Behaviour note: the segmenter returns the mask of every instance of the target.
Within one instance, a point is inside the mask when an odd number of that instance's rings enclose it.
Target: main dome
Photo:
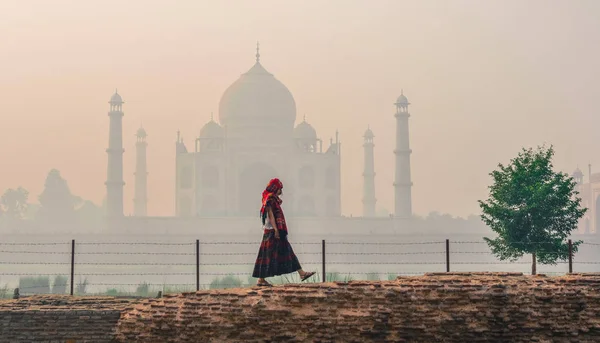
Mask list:
[[[261,65],[257,53],[257,61],[253,67],[230,86],[224,93],[219,104],[219,121],[224,127],[254,125],[259,122],[280,125],[292,129],[296,119],[296,106],[294,98],[286,86],[272,75]]]

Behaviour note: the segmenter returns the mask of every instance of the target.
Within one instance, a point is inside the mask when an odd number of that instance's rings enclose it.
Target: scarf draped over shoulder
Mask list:
[[[262,205],[260,211],[260,215],[262,220],[263,226],[267,219],[268,208],[272,210],[277,226],[277,230],[287,231],[287,228],[283,211],[281,207],[282,201],[277,195],[278,191],[284,187],[282,183],[278,178],[271,179],[262,194]]]

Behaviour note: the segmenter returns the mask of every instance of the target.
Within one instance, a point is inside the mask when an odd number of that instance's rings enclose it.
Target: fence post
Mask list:
[[[71,274],[70,291],[70,295],[73,296],[74,294],[74,273],[75,253],[75,241],[73,238],[71,248]]]
[[[326,281],[326,244],[324,238],[322,241],[322,282],[325,283]]]
[[[450,256],[449,243],[449,239],[446,239],[446,272],[450,272]]]
[[[568,261],[569,273],[573,273],[573,252],[572,247],[573,249],[572,241],[570,238],[568,241],[568,255],[569,253],[568,259],[569,257]]]
[[[197,239],[196,242],[196,291],[199,291],[200,287],[200,246],[199,239]]]

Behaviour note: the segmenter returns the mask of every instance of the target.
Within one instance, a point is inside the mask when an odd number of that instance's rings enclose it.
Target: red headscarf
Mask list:
[[[283,188],[282,182],[278,178],[274,178],[270,180],[262,194],[262,205],[260,211],[261,218],[265,219],[265,211],[267,203],[272,197],[275,197],[277,202],[281,204],[281,200],[277,196],[278,191]]]

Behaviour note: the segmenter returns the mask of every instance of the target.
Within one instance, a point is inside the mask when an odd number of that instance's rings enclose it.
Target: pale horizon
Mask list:
[[[556,149],[555,168],[570,173],[579,165],[587,181],[587,163],[600,172],[596,127],[600,122],[595,101],[600,90],[600,51],[595,40],[600,32],[599,1],[377,1],[308,1],[301,3],[230,1],[207,3],[189,0],[173,3],[162,1],[54,1],[5,1],[0,5],[1,93],[0,157],[3,162],[0,191],[21,186],[30,191],[30,202],[36,203],[49,169],[57,168],[68,182],[72,193],[101,205],[105,192],[108,137],[108,101],[117,88],[124,99],[123,137],[124,141],[125,215],[133,212],[136,131],[142,124],[148,134],[148,213],[152,216],[174,215],[176,132],[180,129],[188,149],[213,112],[217,117],[219,100],[226,88],[253,65],[256,41],[260,41],[262,65],[289,88],[297,104],[297,124],[305,117],[325,143],[339,131],[342,148],[342,214],[359,216],[362,210],[363,134],[369,125],[374,133],[377,207],[393,212],[393,191],[395,132],[394,102],[402,90],[409,100],[413,211],[420,216],[435,211],[464,217],[479,213],[477,201],[486,197],[492,169],[514,157],[521,148],[553,143]]]

